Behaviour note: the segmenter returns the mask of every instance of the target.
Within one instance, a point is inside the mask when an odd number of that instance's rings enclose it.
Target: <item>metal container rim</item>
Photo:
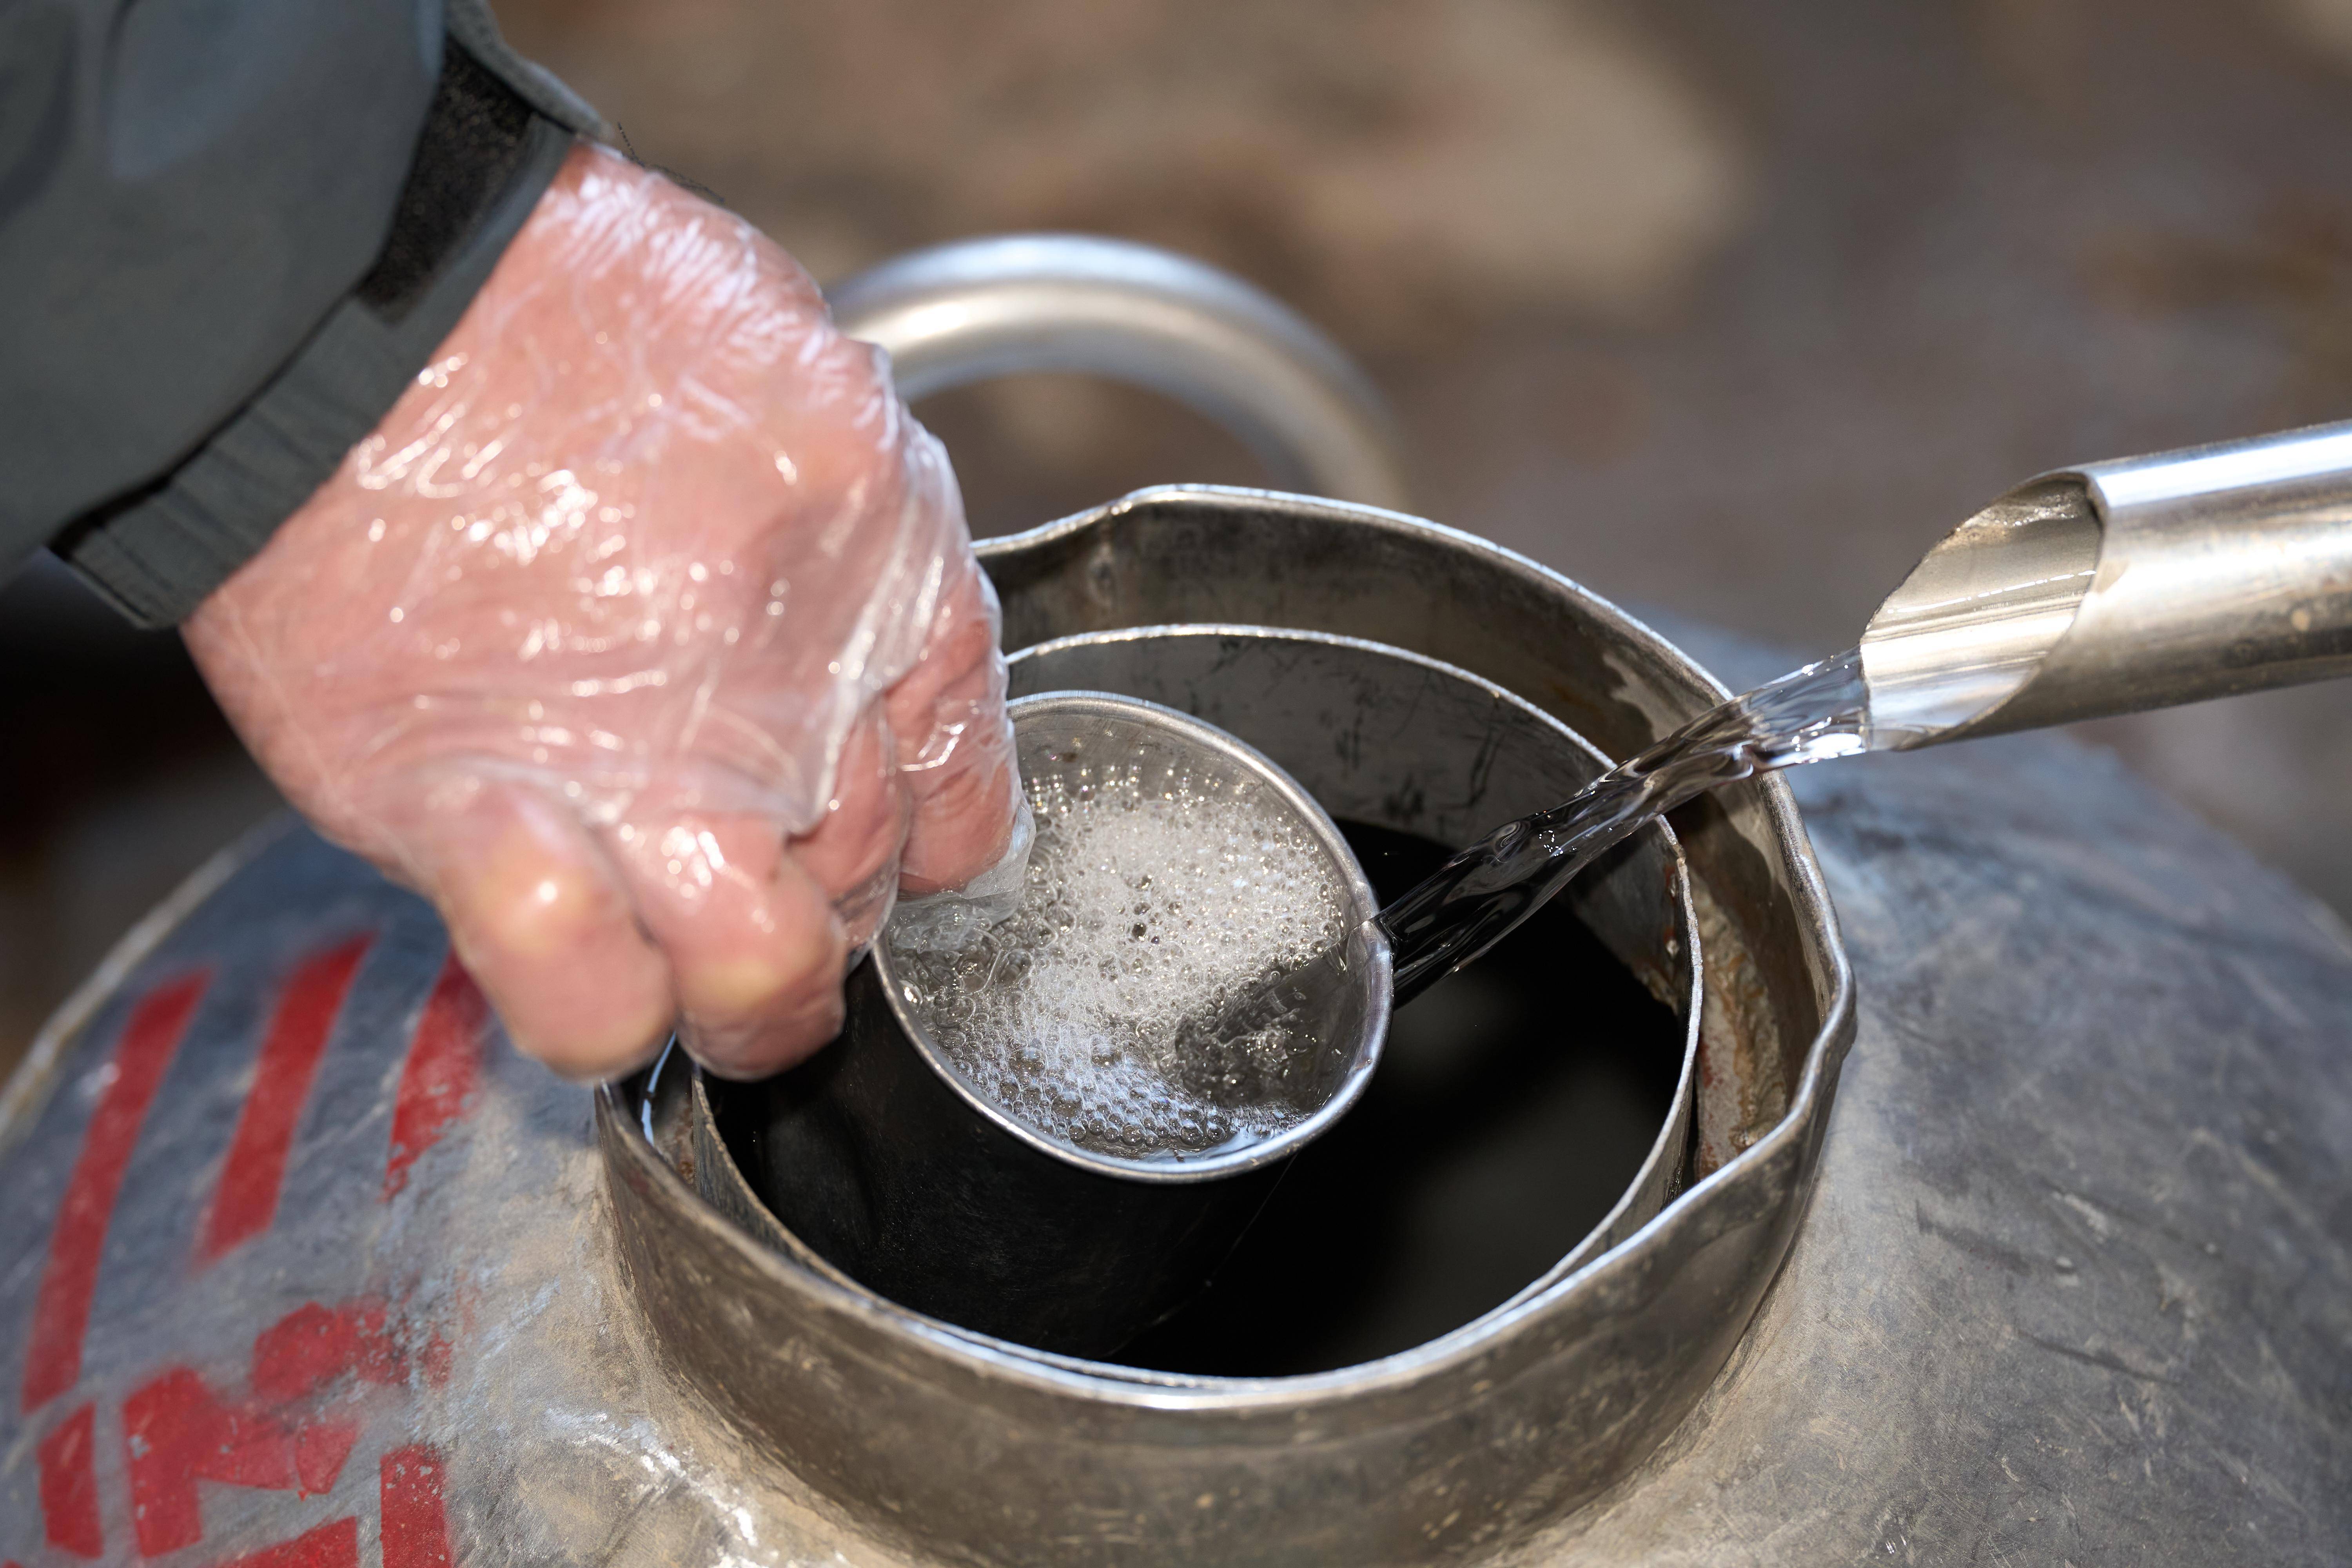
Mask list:
[[[1008,657],[1011,665],[1062,648],[1180,636],[1241,637],[1357,649],[1424,669],[1485,692],[1489,699],[1554,731],[1605,771],[1613,763],[1596,744],[1567,722],[1484,676],[1413,650],[1340,633],[1226,622],[1186,622],[1140,626],[1074,633],[1024,646]],[[1686,855],[1672,824],[1662,816],[1641,829],[1663,839],[1675,872],[1668,897],[1682,913],[1689,957],[1690,981],[1680,1004],[1685,1015],[1682,1056],[1677,1068],[1676,1099],[1694,1093],[1704,999],[1704,958]],[[1584,1240],[1517,1293],[1460,1326],[1466,1329],[1543,1289],[1570,1271],[1560,1268],[1617,1223],[1655,1166],[1669,1155],[1675,1130],[1671,1114],[1646,1153],[1637,1174]],[[1177,1378],[1178,1374],[1137,1372],[1146,1380]],[[1072,1358],[1074,1364],[1102,1365]]]
[[[1147,1382],[1116,1374],[1108,1364],[1042,1359],[1038,1353],[961,1331],[835,1284],[759,1244],[698,1199],[631,1122],[612,1083],[596,1090],[598,1113],[625,1135],[612,1141],[625,1160],[748,1259],[753,1267],[834,1312],[911,1339],[951,1366],[996,1377],[1034,1394],[1113,1408],[1208,1415],[1276,1411],[1296,1415],[1412,1390],[1493,1357],[1515,1331],[1547,1315],[1559,1300],[1605,1277],[1635,1274],[1669,1244],[1670,1235],[1697,1224],[1759,1166],[1797,1154],[1819,1131],[1823,1101],[1854,1026],[1854,982],[1819,866],[1786,780],[1769,775],[1748,782],[1763,796],[1767,816],[1790,861],[1798,920],[1818,923],[1823,934],[1820,1021],[1781,1118],[1752,1143],[1686,1189],[1632,1235],[1531,1297],[1388,1358],[1320,1373],[1263,1378],[1216,1377]],[[1438,540],[1569,599],[1632,647],[1686,679],[1700,702],[1726,700],[1730,689],[1647,625],[1591,590],[1530,558],[1465,531],[1385,509],[1268,489],[1202,485],[1145,488],[1084,512],[976,542],[981,562],[1083,535],[1128,512],[1161,501],[1337,514],[1381,532]]]

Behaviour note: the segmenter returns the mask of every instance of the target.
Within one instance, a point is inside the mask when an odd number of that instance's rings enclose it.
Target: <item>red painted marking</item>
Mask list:
[[[357,1568],[359,1561],[357,1517],[345,1517],[313,1530],[293,1540],[215,1564],[215,1568]]]
[[[453,953],[446,963],[419,1018],[396,1095],[383,1192],[387,1201],[404,1188],[411,1166],[465,1113],[478,1077],[481,1058],[481,1035],[489,1016],[486,1001]]]
[[[394,1386],[406,1379],[406,1358],[386,1325],[385,1309],[381,1301],[362,1300],[331,1309],[313,1302],[296,1310],[256,1337],[251,1384],[256,1394],[275,1404],[307,1397],[345,1373],[356,1373],[364,1382]]]
[[[273,1415],[221,1402],[194,1370],[174,1367],[133,1393],[124,1405],[125,1445],[135,1531],[142,1555],[153,1556],[195,1543],[203,1534],[197,1482],[204,1480],[268,1489],[309,1490],[297,1460],[295,1435]]]
[[[319,1495],[332,1489],[362,1431],[357,1421],[301,1415],[284,1407],[320,1394],[346,1374],[379,1385],[397,1385],[407,1378],[408,1363],[380,1300],[360,1300],[333,1308],[307,1303],[257,1336],[253,1354],[252,1401],[225,1401],[189,1368],[171,1368],[133,1393],[123,1406],[124,1437],[134,1526],[144,1556],[177,1550],[201,1540],[200,1480]]]
[[[289,1152],[331,1029],[360,963],[373,938],[362,936],[310,959],[294,974],[282,996],[257,1060],[255,1073],[213,1199],[198,1249],[199,1263],[209,1263],[270,1226],[278,1205]]]
[[[444,1496],[444,1471],[440,1454],[431,1447],[418,1444],[385,1453],[380,1464],[380,1498],[383,1568],[450,1568],[453,1559],[447,1533]]]
[[[110,1066],[111,1074],[89,1125],[53,1228],[28,1343],[21,1397],[27,1413],[75,1385],[79,1380],[84,1334],[112,1211],[146,1112],[209,978],[200,972],[168,983],[151,992],[133,1012]]]
[[[354,1421],[316,1421],[300,1427],[295,1437],[295,1461],[299,1490],[303,1496],[321,1495],[331,1490],[360,1434],[360,1425]]]
[[[39,1492],[47,1544],[85,1558],[98,1558],[105,1550],[94,1464],[94,1405],[84,1404],[46,1437],[38,1447]]]

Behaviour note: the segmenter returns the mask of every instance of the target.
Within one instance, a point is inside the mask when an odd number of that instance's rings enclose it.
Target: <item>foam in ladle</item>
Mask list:
[[[1217,770],[1211,763],[1072,751],[1024,759],[1036,832],[1021,902],[1010,916],[950,950],[917,945],[919,938],[894,930],[886,935],[894,973],[910,1011],[965,1079],[1007,1113],[1049,1137],[1096,1152],[1129,1158],[1181,1157],[1260,1142],[1309,1116],[1319,1104],[1317,1041],[1275,1023],[1206,1039],[1180,1024],[1223,1012],[1230,999],[1338,944],[1349,912],[1346,882],[1315,833],[1263,780]]]

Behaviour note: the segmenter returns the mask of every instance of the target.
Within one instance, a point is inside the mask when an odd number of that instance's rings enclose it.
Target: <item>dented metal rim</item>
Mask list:
[[[1642,1268],[1750,1173],[1814,1138],[1853,1019],[1853,979],[1841,945],[1832,940],[1822,952],[1829,966],[1820,1026],[1807,1048],[1784,1115],[1766,1133],[1676,1197],[1634,1235],[1540,1289],[1419,1346],[1379,1360],[1322,1373],[1270,1379],[1160,1373],[1049,1355],[962,1331],[819,1277],[767,1248],[707,1208],[700,1210],[764,1275],[825,1310],[865,1319],[970,1370],[1043,1392],[1112,1406],[1171,1411],[1303,1410],[1400,1391],[1458,1372],[1505,1347],[1517,1330],[1551,1313],[1564,1299],[1611,1274]],[[1108,506],[981,544],[983,563],[1083,536],[1122,511],[1172,498],[1343,513],[1351,525],[1432,541],[1575,600],[1588,616],[1664,667],[1689,671],[1699,702],[1732,695],[1645,625],[1591,591],[1513,552],[1459,530],[1371,507],[1226,487],[1178,486],[1139,491]],[[1756,781],[1796,871],[1792,889],[1799,918],[1834,933],[1836,919],[1787,784],[1769,777]],[[618,1129],[629,1159],[648,1177],[702,1206],[636,1128],[637,1119],[610,1084],[598,1090],[599,1115]]]
[[[1781,1126],[1681,1194],[1635,1235],[1530,1295],[1525,1295],[1454,1331],[1387,1358],[1322,1373],[1270,1379],[1166,1373],[1055,1355],[982,1335],[908,1310],[869,1292],[836,1283],[787,1259],[708,1209],[648,1141],[613,1084],[597,1089],[598,1115],[618,1130],[630,1159],[649,1179],[674,1189],[674,1198],[698,1210],[729,1244],[784,1289],[803,1294],[825,1310],[877,1323],[969,1368],[1045,1392],[1116,1405],[1171,1411],[1231,1411],[1305,1407],[1402,1389],[1459,1369],[1493,1351],[1521,1324],[1547,1314],[1559,1300],[1609,1271],[1633,1268],[1712,1194],[1737,1184],[1747,1167],[1770,1160],[1790,1140],[1804,1136],[1796,1102]],[[1821,1068],[1810,1062],[1798,1095],[1820,1093]]]
[[[1672,1175],[1689,1152],[1704,993],[1704,957],[1689,892],[1689,868],[1670,826],[1660,822],[1644,830],[1662,842],[1671,873],[1664,898],[1675,913],[1674,939],[1687,943],[1687,982],[1673,1004],[1682,1021],[1682,1040],[1671,1104],[1641,1164],[1610,1208],[1560,1260],[1499,1305],[1461,1325],[1456,1333],[1471,1339],[1505,1323],[1514,1310],[1546,1294],[1606,1250],[1610,1238],[1635,1227],[1626,1217],[1645,1193],[1654,1192],[1660,1208],[1670,1199]],[[1438,660],[1364,639],[1330,634],[1238,625],[1191,624],[1079,634],[1032,645],[1011,656],[1016,689],[1024,666],[1042,663],[1047,691],[1014,699],[1014,709],[1061,692],[1051,685],[1067,672],[1055,668],[1055,655],[1120,644],[1152,644],[1171,639],[1241,640],[1254,647],[1339,651],[1389,667],[1420,669],[1516,713],[1522,722],[1583,757],[1596,773],[1610,765],[1605,754],[1565,724],[1496,684]],[[988,1353],[1032,1360],[1080,1375],[1164,1387],[1216,1389],[1256,1382],[1295,1386],[1296,1379],[1225,1379],[1166,1373],[1053,1352],[1003,1341],[892,1303],[831,1268],[785,1231],[760,1227],[759,1240],[782,1247],[787,1263]],[[697,1159],[722,1168],[698,1172],[698,1185],[718,1178],[738,1205],[759,1204],[721,1140],[696,1138]],[[1323,807],[1302,789],[1301,796],[1328,822]],[[637,1119],[653,1137],[649,1109]]]
[[[1762,1137],[1685,1190],[1631,1237],[1539,1290],[1412,1349],[1378,1361],[1325,1373],[1266,1379],[1179,1376],[1055,1357],[970,1333],[834,1283],[790,1263],[706,1209],[710,1221],[781,1287],[807,1295],[825,1309],[885,1325],[947,1358],[1036,1389],[1112,1405],[1175,1410],[1235,1410],[1304,1405],[1404,1388],[1489,1353],[1496,1341],[1600,1276],[1636,1265],[1722,1193],[1811,1136],[1853,1016],[1854,983],[1843,951],[1834,942],[1826,949],[1828,1002],[1783,1117]],[[63,1047],[122,977],[238,868],[286,829],[281,821],[265,825],[208,861],[131,932],[43,1029],[0,1095],[0,1152],[19,1140],[48,1097]],[[1459,530],[1371,507],[1343,507],[1364,527],[1429,536],[1577,600],[1590,614],[1665,664],[1684,664],[1717,700],[1732,693],[1691,665],[1658,634],[1607,600],[1516,552]],[[1224,487],[1181,486],[1140,491],[1099,510],[982,543],[982,559],[1087,532],[1107,514],[1164,496],[1206,494],[1259,502],[1334,508],[1342,503]],[[1790,841],[1800,916],[1835,930],[1835,914],[1786,783],[1759,779],[1774,825]],[[596,1115],[615,1122],[634,1163],[698,1209],[703,1205],[645,1138],[636,1115],[609,1082],[595,1089]]]
[[[687,1431],[745,1485],[784,1487],[758,1527],[776,1540],[899,1542],[919,1560],[1028,1562],[1044,1540],[1085,1563],[1454,1560],[1496,1551],[1595,1499],[1654,1451],[1717,1377],[1785,1258],[1812,1184],[1839,1058],[1853,1032],[1853,982],[1787,790],[1765,780],[1738,785],[1682,819],[1694,900],[1706,924],[1705,1060],[1725,1075],[1702,1089],[1702,1179],[1631,1236],[1528,1298],[1401,1354],[1329,1373],[1286,1378],[1169,1378],[1051,1359],[948,1329],[797,1270],[694,1188],[623,1113],[630,1100],[617,1086],[590,1095],[594,1149],[578,1143],[580,1098],[529,1062],[500,1056],[480,1109],[531,1133],[514,1152],[478,1140],[402,1203],[429,1205],[445,1228],[420,1230],[362,1169],[343,1194],[434,1263],[460,1234],[499,1249],[543,1232],[581,1281],[563,1334],[517,1342],[520,1405],[448,1452],[480,1513],[467,1539],[517,1523],[516,1466],[541,1471],[581,1521],[609,1501],[600,1465],[570,1427],[537,1427],[545,1389],[576,1382],[599,1415],[644,1410],[673,1444]],[[1469,670],[1621,754],[1706,705],[1722,690],[1647,629],[1563,578],[1456,531],[1366,509],[1265,492],[1181,489],[1142,493],[1085,517],[983,547],[1013,642],[1172,622],[1303,627],[1372,638]],[[48,1030],[0,1102],[0,1134],[18,1150],[36,1112],[47,1118],[99,1010],[230,894],[281,824],[220,856],[131,935]],[[429,911],[305,836],[296,859],[406,921],[401,1007],[458,976]],[[244,1022],[203,1042],[215,1103],[234,1104],[254,1042]],[[578,1361],[574,1350],[616,1329],[641,1362]],[[345,1075],[388,1117],[389,1079],[348,1054]],[[320,1300],[334,1300],[355,1260],[286,1283]],[[269,957],[308,928],[280,900]],[[571,1172],[564,1214],[537,1212],[556,1171]],[[384,1405],[388,1433],[409,1441],[419,1410]],[[479,1212],[478,1177],[516,1203]],[[117,1347],[136,1361],[153,1349],[152,1327]],[[302,1515],[254,1513],[256,1531]],[[497,1188],[498,1173],[520,1173],[528,1190]],[[344,1158],[331,1128],[315,1152]],[[224,1373],[244,1349],[227,1334]],[[330,1240],[286,1232],[288,1247]],[[268,1545],[251,1531],[222,1545]]]

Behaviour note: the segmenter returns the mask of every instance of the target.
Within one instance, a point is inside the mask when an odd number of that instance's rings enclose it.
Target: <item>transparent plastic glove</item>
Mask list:
[[[835,332],[816,289],[783,253],[746,225],[609,153],[575,152],[432,365],[334,476],[184,627],[190,647],[234,723],[289,797],[327,833],[431,897],[519,1046],[573,1076],[609,1075],[645,1058],[680,1016],[692,1049],[721,1072],[755,1075],[797,1061],[836,1031],[844,963],[886,917],[897,889],[929,894],[988,872],[1008,857],[1016,802],[995,600],[973,557],[946,456],[898,402],[876,353]]]
[[[1016,911],[1024,899],[1030,854],[1034,841],[1034,819],[1025,795],[1017,801],[1013,829],[1005,852],[998,863],[960,887],[900,900],[892,914],[892,940],[924,951],[958,952]]]

